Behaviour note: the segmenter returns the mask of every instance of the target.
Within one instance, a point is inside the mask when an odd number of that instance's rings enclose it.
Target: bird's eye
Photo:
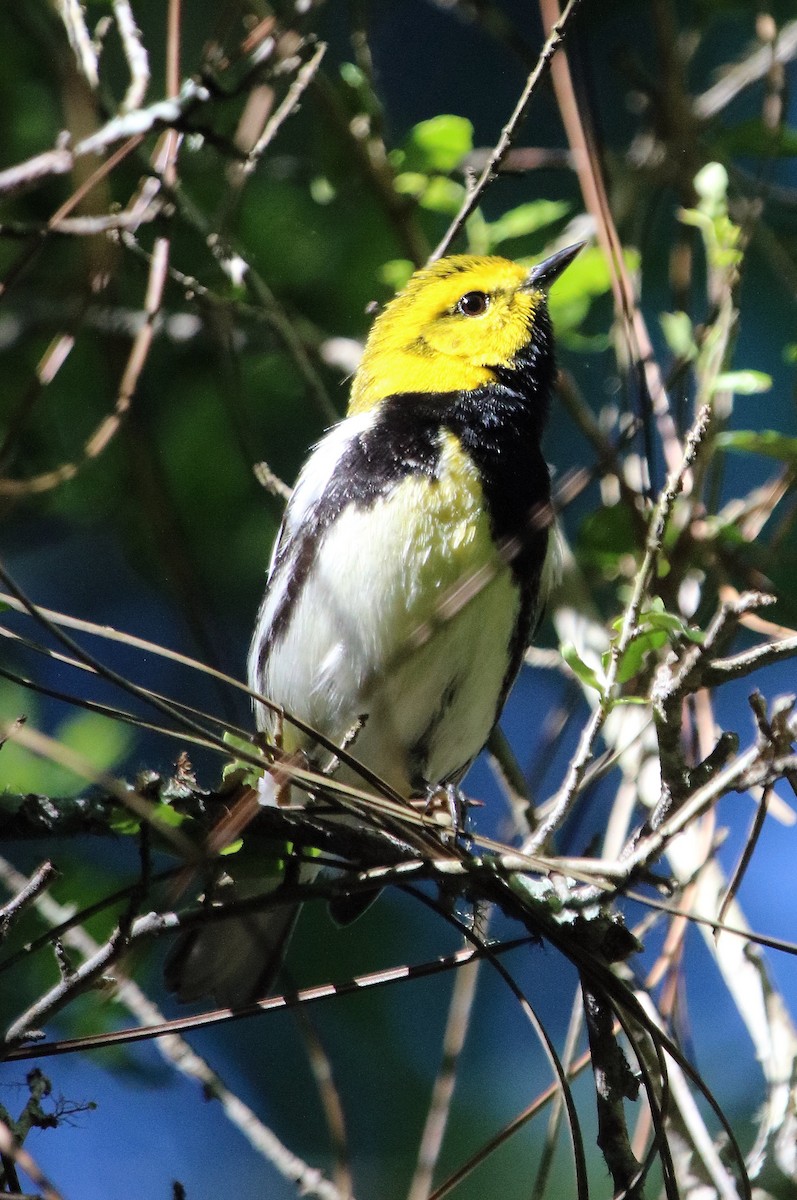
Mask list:
[[[457,311],[466,316],[478,316],[485,312],[489,303],[489,299],[487,295],[480,291],[471,291],[461,297],[456,306]]]

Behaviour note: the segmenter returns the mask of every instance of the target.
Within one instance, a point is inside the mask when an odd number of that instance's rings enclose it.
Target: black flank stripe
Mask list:
[[[519,547],[510,565],[521,592],[521,612],[511,647],[506,681],[498,705],[499,711],[520,664],[536,610],[541,573],[547,548],[548,530],[533,519],[550,501],[550,478],[540,447],[554,375],[552,336],[547,312],[542,306],[536,313],[532,339],[510,367],[492,367],[497,382],[468,392],[444,393],[405,393],[384,399],[372,426],[355,438],[343,452],[333,478],[302,528],[300,545],[294,553],[277,554],[271,585],[280,586],[283,571],[291,572],[261,653],[261,665],[284,633],[325,532],[349,504],[366,510],[409,475],[424,475],[434,484],[439,472],[442,428],[454,434],[478,467],[494,537],[499,541],[511,538]]]

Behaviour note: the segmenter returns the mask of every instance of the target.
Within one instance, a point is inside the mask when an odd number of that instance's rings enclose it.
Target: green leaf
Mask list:
[[[717,446],[733,451],[756,454],[776,459],[797,466],[797,438],[788,436],[773,430],[739,430],[720,433],[716,439]]]
[[[632,514],[628,506],[623,504],[601,507],[585,518],[578,532],[578,561],[600,571],[611,578],[618,572],[620,558],[636,553],[635,532]]]
[[[403,171],[395,176],[394,183],[396,191],[403,195],[411,196],[425,209],[447,215],[455,214],[461,205],[465,190],[461,185],[443,175],[437,174],[430,176],[420,171]]]
[[[731,391],[737,394],[746,395],[760,394],[771,389],[773,380],[771,376],[763,372],[752,370],[740,370],[720,373],[714,382],[713,391]]]
[[[170,828],[178,828],[188,820],[187,816],[166,803],[156,803],[151,810],[152,821],[148,821],[122,806],[112,812],[109,823],[111,830],[119,835],[128,837],[137,835],[145,821],[156,831],[160,825]]]
[[[420,171],[403,171],[394,178],[394,186],[397,192],[403,195],[408,195],[418,199],[422,196],[427,187],[429,181],[427,175]]]
[[[713,231],[713,223],[711,218],[706,214],[696,209],[681,209],[678,213],[678,217],[681,223],[700,229],[705,235],[710,236]]]
[[[255,787],[262,774],[261,770],[252,764],[236,757],[235,751],[242,751],[250,755],[257,752],[256,748],[251,741],[227,730],[223,733],[223,740],[231,748],[232,756],[222,769],[222,778],[224,782],[232,783],[237,775],[241,782],[245,782]]]
[[[660,313],[659,321],[667,344],[672,353],[680,359],[691,360],[697,357],[698,349],[694,337],[692,321],[686,312]]]
[[[103,770],[109,770],[122,759],[129,749],[132,741],[132,731],[120,722],[109,719],[90,712],[81,712],[66,719],[60,727],[58,732],[59,740],[72,749],[89,759],[96,768]]]
[[[153,823],[156,827],[160,824],[173,828],[179,828],[187,819],[186,814],[180,812],[171,805],[166,803],[157,803],[151,811]]]
[[[700,209],[705,212],[722,212],[726,211],[729,180],[727,171],[723,164],[715,161],[706,163],[698,172],[694,179],[695,189],[700,199]]]
[[[309,188],[310,194],[315,202],[320,205],[325,206],[332,203],[335,199],[337,194],[337,190],[328,178],[322,175],[317,175],[309,182]]]
[[[640,612],[637,621],[638,629],[643,632],[652,630],[663,631],[670,635],[699,643],[703,641],[704,635],[700,630],[687,624],[680,615],[667,611],[660,596],[653,596],[648,608]],[[613,628],[618,631],[622,628],[624,618],[620,615],[613,623]]]
[[[462,117],[449,114],[436,116],[418,124],[411,130],[405,146],[406,166],[410,170],[432,173],[447,173],[453,170],[473,148],[473,127],[470,121]]]
[[[429,179],[427,185],[419,197],[419,204],[423,209],[449,216],[457,213],[461,205],[464,194],[464,188],[451,179],[441,175],[436,175]]]
[[[737,267],[741,263],[743,256],[740,248],[741,230],[729,217],[727,204],[728,174],[724,165],[718,162],[709,162],[695,175],[694,184],[699,198],[697,208],[680,210],[678,215],[682,223],[698,228],[702,235],[708,260],[712,267],[727,270]]]
[[[109,820],[109,826],[112,831],[120,836],[129,837],[135,836],[139,832],[142,823],[140,818],[122,808],[113,811]]]
[[[582,323],[595,299],[606,294],[611,288],[611,273],[603,252],[597,247],[589,247],[582,251],[555,282],[550,292],[549,309],[558,338],[566,337]],[[638,270],[639,256],[635,250],[625,249],[624,260],[630,271]]]
[[[616,678],[619,683],[623,683],[635,677],[641,671],[646,657],[650,652],[660,649],[668,640],[668,633],[664,630],[651,629],[636,636],[632,639],[619,661]]]
[[[658,630],[682,638],[687,638],[692,641],[701,641],[703,636],[701,632],[688,626],[679,615],[667,612],[649,612],[640,617],[640,623],[645,629]]]
[[[519,205],[488,225],[489,240],[493,248],[507,241],[527,236],[564,218],[570,210],[570,205],[563,201],[538,200]]]
[[[365,84],[365,77],[360,67],[353,63],[347,61],[340,64],[339,70],[342,80],[350,87],[355,90],[359,90]]]
[[[129,752],[133,739],[132,730],[121,723],[92,712],[82,711],[66,718],[58,728],[55,735],[60,742],[89,761],[97,771],[111,771]],[[87,779],[55,763],[34,755],[23,747],[10,740],[2,749],[2,772],[3,786],[13,792],[32,792],[56,796],[77,794],[87,786]]]
[[[573,643],[564,643],[561,647],[561,653],[564,660],[579,680],[586,686],[593,688],[602,695],[604,690],[603,686],[596,673],[580,656]]]
[[[393,259],[385,262],[380,269],[379,274],[380,280],[395,291],[399,290],[406,284],[413,272],[414,266],[410,260],[404,259]]]
[[[788,127],[780,126],[775,130],[768,128],[760,118],[751,118],[719,133],[715,140],[715,147],[723,149],[723,156],[740,155],[755,157],[797,157],[797,130]]]

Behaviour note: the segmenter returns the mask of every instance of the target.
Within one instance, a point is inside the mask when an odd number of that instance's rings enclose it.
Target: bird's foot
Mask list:
[[[469,799],[456,784],[449,783],[428,788],[425,800],[424,813],[440,828],[441,836],[454,841],[459,838],[468,838],[466,829],[469,808],[481,806],[481,802]]]

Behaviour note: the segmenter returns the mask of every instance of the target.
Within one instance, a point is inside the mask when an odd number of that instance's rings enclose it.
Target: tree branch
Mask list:
[[[554,26],[541,51],[537,63],[528,76],[518,101],[478,179],[468,188],[461,207],[443,237],[430,256],[429,261],[434,261],[448,252],[450,246],[480,202],[483,195],[496,178],[526,115],[532,98],[540,82],[550,70],[552,59],[564,41],[569,27],[580,5],[581,0],[569,0],[561,19]]]

